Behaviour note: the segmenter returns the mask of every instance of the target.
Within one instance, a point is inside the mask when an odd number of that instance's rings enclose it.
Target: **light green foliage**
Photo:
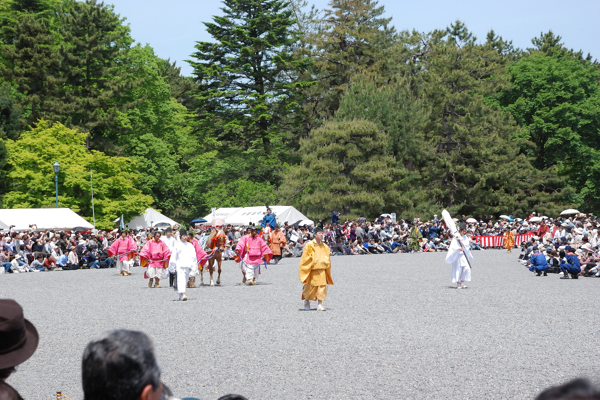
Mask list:
[[[600,166],[600,71],[597,66],[566,51],[551,51],[547,48],[545,53],[535,51],[512,65],[509,71],[512,87],[501,94],[501,101],[524,129],[521,135],[527,142],[523,148],[524,152],[534,158],[534,166],[541,170],[558,166],[558,172],[569,177],[569,183],[581,192],[574,202],[596,209],[600,209],[600,191],[597,172]],[[551,52],[555,56],[548,56],[546,52]]]
[[[389,136],[378,129],[376,125],[368,121],[357,120],[349,122],[330,122],[313,131],[310,137],[301,141],[300,152],[302,159],[301,164],[292,168],[285,176],[279,195],[284,204],[292,203],[312,217],[323,217],[333,209],[339,210],[345,215],[357,215],[362,214],[373,217],[396,205],[398,194],[396,190],[397,172],[395,168],[395,159],[387,154]]]
[[[109,157],[98,151],[87,151],[85,145],[87,134],[67,128],[59,123],[51,125],[43,120],[38,123],[36,128],[22,134],[17,141],[7,140],[9,172],[8,177],[11,182],[10,191],[3,197],[3,208],[42,208],[55,206],[55,194],[54,175],[52,164],[57,160],[61,166],[59,176],[59,206],[70,208],[91,222],[92,218],[90,180],[90,169],[94,170],[94,198],[96,221],[96,226],[100,228],[112,228],[112,220],[123,214],[127,219],[138,215],[152,204],[152,198],[141,193],[137,186],[139,177],[132,162],[128,158],[118,157]]]
[[[115,121],[116,129],[111,129],[106,136],[111,140],[104,145],[111,148],[111,153],[127,156],[136,161],[137,167],[141,174],[138,187],[145,193],[151,195],[157,204],[161,204],[161,209],[168,213],[193,201],[194,197],[190,198],[183,196],[181,187],[188,167],[187,160],[193,156],[198,145],[186,120],[188,113],[186,108],[171,97],[170,88],[164,77],[159,75],[166,62],[158,58],[150,47],[137,45],[129,51],[130,64],[137,80],[141,82],[124,96],[124,101],[131,103],[139,103],[139,105],[124,112],[118,112]]]

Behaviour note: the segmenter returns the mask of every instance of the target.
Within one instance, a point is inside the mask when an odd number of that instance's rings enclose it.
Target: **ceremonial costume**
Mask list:
[[[269,238],[269,246],[273,254],[273,258],[277,264],[282,257],[282,248],[287,244],[286,238],[284,233],[278,229],[270,233]]]
[[[422,240],[423,236],[421,232],[416,225],[412,227],[412,228],[409,235],[409,249],[412,251],[419,251],[420,249],[420,241]]]
[[[200,273],[201,281],[201,285],[203,285],[203,275],[201,271],[208,261],[207,254],[200,245],[198,240],[195,238],[190,241],[193,246],[195,250],[198,263],[197,266]],[[188,280],[188,287],[195,288],[195,277],[191,276]],[[190,273],[194,276],[195,274]]]
[[[147,267],[144,277],[148,279],[149,277],[149,282],[148,286],[151,287],[154,279],[155,283],[155,287],[160,289],[159,280],[164,278],[164,271],[169,265],[169,259],[171,255],[171,251],[165,242],[155,237],[147,242],[142,249],[140,253],[141,263],[141,267]]]
[[[271,250],[260,236],[244,235],[246,236],[241,237],[236,247],[236,252],[242,261],[241,268],[244,275],[243,282],[248,282],[248,285],[255,285],[258,274],[260,274],[260,264],[264,262],[269,262],[273,255]]]
[[[131,275],[130,269],[138,247],[132,237],[126,236],[125,238],[121,237],[115,240],[108,250],[109,257],[117,256],[116,267],[121,276]]]
[[[327,285],[333,285],[331,274],[330,249],[322,240],[320,243],[313,239],[306,244],[300,261],[299,272],[300,281],[304,284],[302,294],[302,300],[305,300],[305,309],[310,309],[310,305],[309,301],[318,299],[320,303],[326,299],[327,293]],[[325,310],[320,304],[318,310]]]
[[[515,240],[515,233],[510,230],[509,230],[505,233],[504,238],[504,248],[506,248],[509,253],[511,252],[514,246]]]
[[[187,298],[185,294],[186,287],[189,280],[190,274],[196,274],[198,271],[198,262],[195,248],[193,244],[183,240],[177,241],[177,243],[172,253],[171,260],[172,264],[175,266],[177,274],[177,290],[179,294],[179,300],[185,301]],[[181,236],[184,236],[183,232]]]
[[[161,241],[162,241],[167,245],[170,250],[173,250],[178,240],[173,236],[161,236]],[[176,286],[176,272],[174,266],[172,269],[170,265],[166,272],[167,275],[168,273],[169,279],[169,286],[171,287]]]
[[[453,283],[457,283],[457,288],[461,288],[466,287],[464,282],[471,281],[471,270],[466,258],[474,259],[468,246],[469,240],[467,236],[463,235],[459,239],[454,236],[449,247],[445,263],[452,264],[452,271],[451,275]]]

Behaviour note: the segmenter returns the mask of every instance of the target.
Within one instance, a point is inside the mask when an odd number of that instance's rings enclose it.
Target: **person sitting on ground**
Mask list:
[[[44,257],[42,254],[38,254],[36,258],[30,265],[30,267],[36,269],[34,270],[42,271],[46,271],[46,267],[44,265],[45,258]]]
[[[3,273],[8,273],[12,272],[11,269],[11,265],[9,253],[7,249],[2,247],[2,251],[0,253],[0,274]]]
[[[72,270],[79,269],[79,259],[76,252],[74,247],[71,247],[69,253],[68,252],[67,264],[65,269],[68,270]]]
[[[44,267],[47,271],[51,271],[55,269],[56,267],[56,260],[50,256],[51,257],[46,257],[43,263]]]
[[[23,399],[8,383],[4,382],[16,371],[16,367],[24,362],[34,354],[39,342],[39,336],[35,327],[31,322],[24,318],[22,307],[15,301],[10,299],[0,299],[0,399]]]
[[[540,251],[537,245],[533,247],[533,253],[530,259],[530,265],[529,270],[536,273],[536,276],[541,276],[543,272],[543,276],[547,276],[548,264],[544,254]]]
[[[21,261],[22,257],[22,256],[18,254],[17,254],[11,262],[11,269],[13,273],[23,273],[28,272],[28,270],[25,266],[27,265]]]
[[[153,346],[149,337],[143,332],[127,330],[116,330],[104,334],[88,343],[83,353],[82,366],[82,383],[85,400],[160,400],[163,390],[163,385],[161,381],[161,371],[156,359]]]
[[[581,271],[580,261],[578,257],[574,253],[574,249],[570,246],[566,246],[564,252],[565,250],[565,257],[561,260],[560,267],[564,275],[559,279],[569,279],[569,274],[571,277],[571,279],[578,279],[579,274]]]
[[[88,268],[92,268],[99,269],[99,262],[96,256],[95,251],[91,250],[87,250],[82,258],[83,262],[87,264]]]

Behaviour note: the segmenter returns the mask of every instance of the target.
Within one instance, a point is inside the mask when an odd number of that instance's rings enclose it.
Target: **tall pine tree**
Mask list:
[[[61,109],[62,103],[59,99],[59,93],[61,81],[60,74],[61,58],[53,36],[47,27],[47,22],[31,13],[22,13],[18,15],[14,31],[14,42],[2,46],[2,56],[7,62],[7,66],[2,68],[3,76],[16,84],[19,93],[23,95],[24,117],[25,126],[34,123],[41,118],[52,120],[57,118],[57,111]]]
[[[560,182],[546,181],[540,172],[534,169],[525,155],[520,155],[518,146],[512,140],[518,132],[516,124],[491,101],[497,90],[507,85],[507,81],[503,74],[506,68],[498,51],[487,44],[481,46],[463,24],[459,20],[445,31],[436,33],[439,39],[426,58],[425,86],[432,111],[432,118],[427,130],[427,137],[431,146],[437,150],[426,171],[424,184],[439,207],[447,207],[453,212],[476,215],[489,215],[511,212],[528,212],[530,207],[542,202],[546,202],[540,210],[544,212],[555,212],[559,209],[551,200],[560,199],[561,189]]]
[[[293,59],[287,48],[297,40],[299,34],[294,29],[294,20],[289,1],[279,0],[224,0],[223,15],[213,17],[213,22],[204,24],[215,42],[198,42],[191,62],[198,87],[195,97],[198,101],[198,118],[204,129],[209,129],[218,141],[220,154],[235,157],[241,157],[241,162],[246,164],[245,172],[251,180],[277,182],[279,178],[278,166],[287,159],[288,151],[286,144],[287,132],[293,128],[295,116],[299,110],[297,99],[299,89],[309,83],[296,81],[293,77],[297,71],[307,67],[307,59]]]
[[[94,0],[87,0],[83,2],[72,2],[61,12],[62,26],[61,32],[64,38],[64,44],[61,50],[63,58],[64,90],[64,123],[69,126],[74,126],[91,133],[91,140],[98,139],[102,134],[102,129],[112,121],[118,111],[132,107],[134,104],[121,102],[123,95],[134,86],[134,81],[128,69],[127,53],[133,41],[130,36],[128,27],[123,24],[119,16],[115,14],[112,6],[107,6]]]

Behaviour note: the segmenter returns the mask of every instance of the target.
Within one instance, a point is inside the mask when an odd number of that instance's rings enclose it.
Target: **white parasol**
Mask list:
[[[542,221],[542,218],[540,217],[533,217],[528,220],[531,222],[537,222]]]
[[[225,223],[226,222],[222,219],[217,218],[212,221],[211,224],[214,227],[219,226],[223,226]]]
[[[474,218],[469,218],[465,221],[468,223],[478,223],[478,221]]]
[[[498,218],[502,219],[506,219],[506,220],[510,219],[510,217],[506,215],[500,215],[500,217]]]
[[[577,210],[573,209],[566,209],[559,214],[561,215],[565,215],[578,214],[581,213]]]

